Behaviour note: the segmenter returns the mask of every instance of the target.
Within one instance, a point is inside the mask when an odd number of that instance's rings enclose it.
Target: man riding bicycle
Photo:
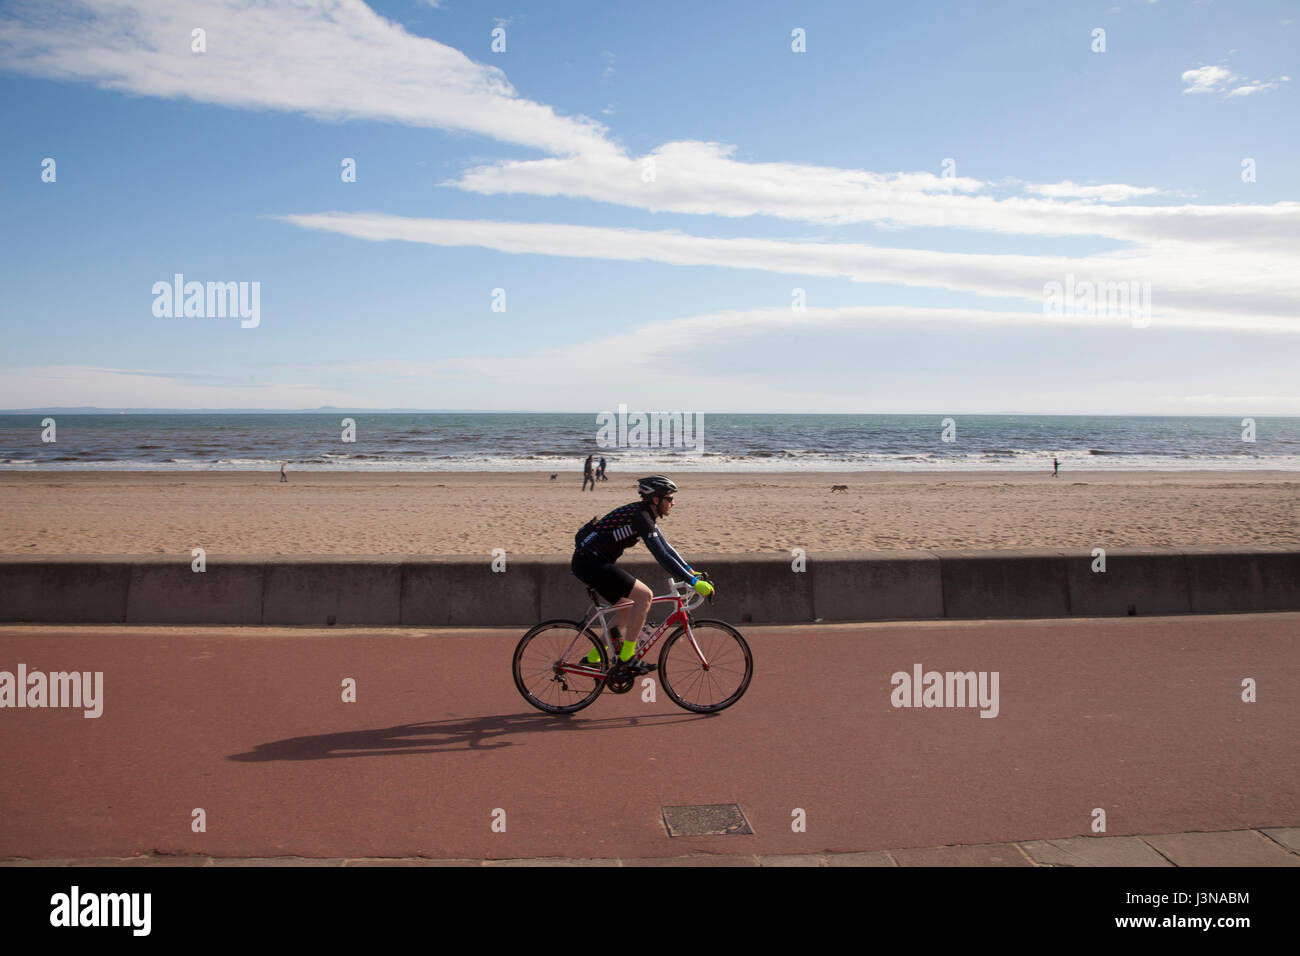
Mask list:
[[[575,536],[575,550],[571,565],[572,573],[613,605],[629,597],[632,606],[619,612],[611,630],[616,644],[620,639],[620,626],[630,635],[641,635],[653,596],[651,589],[614,563],[639,537],[661,566],[674,578],[689,581],[701,595],[708,597],[714,592],[713,586],[692,569],[668,543],[657,527],[656,520],[670,514],[677,485],[663,475],[642,478],[637,484],[642,501],[628,504],[586,524]],[[653,671],[656,665],[641,661],[628,663],[635,653],[636,640],[622,640],[618,659],[638,675]],[[594,648],[587,658],[592,663],[599,663],[598,652]]]

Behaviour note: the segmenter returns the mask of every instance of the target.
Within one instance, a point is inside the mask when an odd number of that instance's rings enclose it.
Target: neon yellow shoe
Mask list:
[[[624,663],[628,662],[635,654],[637,646],[635,642],[624,640],[619,653],[619,660]],[[594,646],[585,658],[585,662],[591,664],[596,665],[600,663],[599,651]]]

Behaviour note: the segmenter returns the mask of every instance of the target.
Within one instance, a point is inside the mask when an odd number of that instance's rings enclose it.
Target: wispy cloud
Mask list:
[[[946,177],[926,172],[885,173],[799,164],[741,162],[733,158],[735,147],[716,143],[687,141],[666,144],[638,159],[620,152],[494,163],[473,168],[447,184],[484,195],[521,194],[587,199],[655,211],[738,218],[760,215],[823,225],[870,223],[892,228],[941,228],[1042,236],[1097,236],[1128,242],[1165,241],[1279,243],[1300,252],[1300,203],[1280,203],[1269,206],[1113,205],[1108,203],[1154,194],[1157,188],[1125,185],[1081,186],[1068,182],[1042,186],[1022,185],[1031,196],[994,197],[991,184],[967,177]]]
[[[1055,184],[1027,185],[1026,190],[1034,194],[1054,199],[1088,199],[1109,202],[1123,202],[1140,196],[1156,194],[1160,191],[1154,187],[1137,187],[1121,184],[1090,185],[1080,185],[1068,180]]]
[[[1281,76],[1277,80],[1265,81],[1248,80],[1225,67],[1212,65],[1184,71],[1182,77],[1184,94],[1219,93],[1228,97],[1244,96],[1259,92],[1278,88],[1281,83],[1290,81],[1290,76]]]
[[[1278,88],[1281,82],[1289,82],[1290,76],[1281,76],[1278,81],[1258,82],[1251,82],[1233,89],[1228,92],[1228,96],[1238,96],[1249,95],[1258,92]]]
[[[0,23],[0,68],[55,79],[92,81],[107,89],[170,99],[182,98],[236,108],[293,111],[328,119],[374,119],[476,134],[561,155],[612,150],[604,127],[588,117],[561,117],[550,107],[520,97],[500,69],[475,62],[455,48],[411,34],[357,0],[338,0],[329,4],[281,3],[248,4],[242,0],[170,0],[163,4],[125,0],[47,0],[41,3],[19,2]],[[191,51],[191,31],[197,27],[207,31],[207,53]]]
[[[1196,328],[1226,328],[1300,332],[1300,277],[1289,254],[1276,252],[1263,258],[1258,248],[1235,248],[1229,245],[1195,246],[1184,243],[1154,243],[1140,252],[1075,257],[961,253],[843,243],[794,242],[748,238],[710,238],[673,232],[534,223],[404,218],[385,214],[331,212],[276,217],[295,225],[371,241],[399,240],[441,246],[473,246],[505,252],[622,261],[649,261],[681,266],[705,266],[761,270],[774,273],[844,278],[860,282],[949,289],[984,296],[1011,297],[1042,305],[1044,284],[1072,274],[1089,282],[1148,282],[1153,290],[1154,312],[1168,324]]]

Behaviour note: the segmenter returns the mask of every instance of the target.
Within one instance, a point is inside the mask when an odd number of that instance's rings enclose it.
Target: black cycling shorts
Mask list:
[[[571,571],[582,582],[595,590],[606,600],[612,604],[621,601],[631,593],[636,582],[632,575],[608,561],[596,558],[576,550],[571,563]]]

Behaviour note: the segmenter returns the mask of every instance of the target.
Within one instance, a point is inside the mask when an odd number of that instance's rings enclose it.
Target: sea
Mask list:
[[[640,428],[634,412],[612,423],[593,414],[459,412],[76,413],[54,411],[0,414],[0,470],[278,471],[282,461],[291,471],[515,471],[580,472],[586,456],[605,457],[610,473],[704,471],[737,472],[894,471],[1045,471],[1056,457],[1063,472],[1130,470],[1300,470],[1300,418],[989,415],[701,414]]]

